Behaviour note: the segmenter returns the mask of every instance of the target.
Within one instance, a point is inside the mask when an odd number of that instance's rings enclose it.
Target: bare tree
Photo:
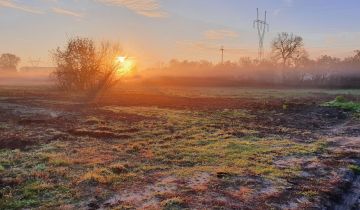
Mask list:
[[[99,91],[102,90],[107,89],[115,85],[120,79],[121,78],[117,75],[117,71],[121,68],[121,64],[115,60],[120,54],[122,52],[121,48],[119,44],[111,43],[106,41],[101,43],[99,48],[97,52],[99,67],[100,80],[98,81],[96,89]]]
[[[106,89],[115,84],[118,80],[116,73],[121,64],[115,61],[121,51],[119,45],[112,44],[108,42],[104,42],[97,48],[94,42],[90,39],[77,37],[69,40],[65,48],[66,49],[57,48],[53,53],[53,57],[57,67],[53,74],[54,79],[59,87],[64,90],[86,91],[95,92]]]
[[[3,70],[12,71],[16,71],[17,67],[20,62],[20,58],[15,55],[9,53],[5,53],[0,56],[0,69]]]
[[[359,62],[360,62],[360,50],[355,50],[354,53],[355,53],[354,57],[354,61],[355,60]]]
[[[272,53],[273,57],[276,62],[280,62],[282,64],[283,68],[288,67],[296,67],[297,62],[305,57],[307,57],[307,54],[304,48],[303,38],[299,36],[297,36],[291,33],[291,34],[284,32],[283,33],[279,33],[277,37],[273,40],[272,45]]]

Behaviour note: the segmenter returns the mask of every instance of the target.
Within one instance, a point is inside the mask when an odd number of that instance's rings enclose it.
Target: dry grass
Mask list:
[[[333,186],[341,185],[341,169],[357,172],[357,166],[348,164],[349,154],[342,150],[333,152],[327,142],[327,134],[322,132],[322,128],[312,130],[302,124],[290,126],[281,120],[294,120],[290,116],[303,110],[293,110],[291,105],[284,111],[282,102],[274,108],[265,106],[254,107],[222,108],[209,110],[199,109],[144,106],[120,106],[116,105],[92,107],[79,113],[64,114],[67,120],[51,119],[45,123],[19,125],[10,120],[0,124],[7,133],[23,130],[22,137],[38,139],[41,144],[36,144],[28,149],[0,149],[1,196],[0,208],[7,209],[36,208],[114,208],[118,207],[129,208],[179,209],[184,208],[246,208],[250,206],[256,209],[269,209],[281,205],[286,206],[293,202],[297,205],[319,206],[320,198],[331,191]],[[61,101],[38,102],[40,106],[58,106],[66,110],[68,104]],[[43,127],[54,130],[46,135],[40,132]],[[61,133],[62,138],[53,138]],[[16,116],[6,115],[9,119]],[[38,117],[34,115],[29,118]]]

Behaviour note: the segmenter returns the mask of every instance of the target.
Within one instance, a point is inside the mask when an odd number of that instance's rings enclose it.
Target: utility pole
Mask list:
[[[225,63],[224,62],[224,52],[225,50],[223,46],[222,45],[220,49],[221,53],[221,64]]]
[[[40,58],[36,59],[30,58],[29,57],[28,62],[31,66],[33,68],[38,67],[41,61]]]
[[[266,30],[266,28],[268,32],[269,30],[269,25],[267,22],[267,11],[265,11],[265,15],[264,20],[260,20],[259,15],[259,10],[257,7],[257,18],[258,19],[254,20],[253,27],[257,29],[258,31],[259,42],[258,57],[259,61],[262,61],[264,54],[264,42]]]

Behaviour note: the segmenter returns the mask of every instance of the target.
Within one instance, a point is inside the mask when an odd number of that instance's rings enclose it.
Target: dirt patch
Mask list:
[[[333,127],[328,131],[335,136],[342,136],[355,137],[359,137],[360,135],[360,120],[355,118],[345,122]]]
[[[340,204],[336,204],[331,207],[335,210],[341,210],[356,209],[360,209],[360,176],[356,176],[352,181],[352,185],[348,188],[347,192],[343,195],[341,200],[342,200]]]
[[[349,117],[349,114],[343,111],[338,109],[306,104],[297,104],[296,107],[284,109],[268,111],[258,110],[251,113],[252,115],[256,116],[255,119],[250,120],[250,125],[245,128],[257,130],[259,131],[258,137],[265,137],[271,135],[277,136],[275,135],[287,136],[298,140],[305,141],[315,140],[319,138],[319,135],[329,135],[329,133],[326,129],[345,122]]]
[[[193,176],[193,177],[188,180],[188,184],[190,187],[191,188],[197,191],[202,191],[207,190],[208,186],[209,181],[210,182],[211,175],[208,173],[200,173]]]
[[[105,110],[97,110],[93,112],[94,114],[98,115],[107,120],[116,121],[120,121],[126,123],[137,123],[143,121],[156,119],[154,118],[136,114],[119,112],[119,113],[114,114],[114,112]]]
[[[104,202],[103,207],[107,208],[122,205],[126,206],[127,205],[133,206],[137,208],[143,209],[150,206],[160,208],[161,199],[156,197],[159,196],[169,194],[174,194],[178,188],[177,179],[171,176],[167,176],[159,179],[159,180],[153,183],[140,187],[135,190],[134,188],[127,189],[123,191]]]
[[[345,156],[351,158],[360,158],[360,137],[335,137],[327,139],[330,145],[330,147],[328,149],[339,156]]]
[[[8,137],[6,138],[0,138],[0,149],[9,149],[13,150],[14,149],[27,150],[29,146],[31,146],[35,144],[35,142],[31,141],[24,140],[23,138],[19,137]]]
[[[78,129],[72,129],[68,131],[70,132],[69,133],[76,136],[87,136],[97,138],[111,138],[126,139],[131,138],[131,136],[123,134],[118,134],[110,131],[96,130]]]

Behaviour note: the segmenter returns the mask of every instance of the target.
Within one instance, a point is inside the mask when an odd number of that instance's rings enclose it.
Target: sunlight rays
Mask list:
[[[116,62],[117,62],[119,66],[117,72],[118,75],[123,76],[128,75],[135,67],[135,63],[136,65],[135,59],[124,56],[119,56],[116,58]]]

